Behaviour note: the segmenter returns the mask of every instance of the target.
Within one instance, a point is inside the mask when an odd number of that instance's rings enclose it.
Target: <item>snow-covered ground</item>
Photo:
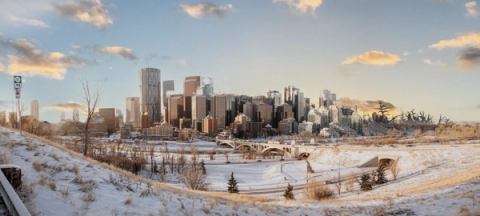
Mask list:
[[[377,156],[399,158],[400,174],[397,181],[390,182],[369,192],[353,192],[342,194],[339,198],[325,201],[310,201],[299,198],[293,201],[285,201],[281,196],[275,195],[268,197],[228,195],[223,193],[195,192],[150,181],[100,163],[54,146],[50,143],[37,139],[20,136],[17,132],[0,127],[0,153],[7,156],[10,163],[18,165],[23,169],[25,186],[23,190],[26,205],[34,215],[201,215],[390,215],[480,215],[480,144],[450,145],[433,144],[408,147],[398,145],[377,147],[373,146],[354,146],[320,147],[312,153],[310,160],[315,171],[334,176],[336,172],[326,172],[337,168],[341,160],[342,175],[358,171],[356,167]],[[246,189],[251,185],[295,183],[304,180],[306,171],[305,161],[289,161],[277,162],[261,161],[248,164],[212,165],[207,166],[208,180],[214,187],[221,188],[231,171],[235,172],[241,190]]]

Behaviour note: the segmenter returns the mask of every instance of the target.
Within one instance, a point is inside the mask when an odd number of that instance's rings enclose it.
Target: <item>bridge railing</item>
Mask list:
[[[26,207],[24,205],[22,201],[2,171],[0,171],[0,195],[3,200],[8,211],[12,216],[30,216],[30,214]]]

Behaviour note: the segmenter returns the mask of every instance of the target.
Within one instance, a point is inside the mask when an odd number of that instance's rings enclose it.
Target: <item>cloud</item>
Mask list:
[[[343,65],[357,64],[374,65],[393,65],[397,64],[401,60],[399,56],[395,54],[385,53],[385,52],[373,50],[374,51],[369,51],[362,54],[351,57],[347,59],[342,62]]]
[[[49,28],[50,26],[43,21],[35,19],[22,18],[14,16],[10,16],[9,19],[14,22],[24,25],[36,27],[41,28]]]
[[[462,35],[459,36],[453,39],[441,40],[436,43],[431,45],[430,48],[440,49],[447,48],[459,48],[463,47],[470,46],[480,47],[480,32],[477,32],[473,33],[469,33]]]
[[[480,66],[480,48],[474,47],[469,47],[460,51],[459,58],[460,59],[458,59],[461,65],[466,68],[473,68],[479,66]]]
[[[197,4],[180,4],[179,6],[181,10],[190,16],[196,18],[200,18],[204,16],[205,15],[214,15],[219,17],[223,17],[224,16],[231,11],[233,7],[231,4],[221,5],[217,5],[213,3],[199,3]]]
[[[312,12],[312,13],[319,7],[320,7],[323,2],[323,0],[273,0],[274,3],[285,3],[303,13]]]
[[[400,113],[400,112],[395,105],[390,102],[381,100],[361,100],[349,98],[341,98],[336,102],[338,106],[344,106],[353,108],[357,107],[359,112],[365,114],[369,115],[374,112],[378,112],[379,103],[380,101],[387,106],[390,110],[389,114],[392,115],[396,115]]]
[[[477,5],[476,1],[472,0],[468,1],[465,5],[465,7],[467,11],[468,16],[475,17],[478,15],[477,9]]]
[[[112,19],[109,15],[108,11],[103,5],[101,0],[80,0],[76,1],[71,1],[65,4],[53,4],[53,8],[57,11],[63,16],[70,19],[75,20],[93,25],[98,28],[104,28],[113,23]]]
[[[100,52],[114,55],[118,55],[122,57],[130,60],[134,60],[138,58],[136,56],[130,48],[119,46],[106,46],[104,47],[97,47],[96,51]]]
[[[46,107],[46,109],[51,110],[53,110],[63,112],[67,112],[75,110],[79,110],[80,112],[85,113],[86,111],[86,107],[83,105],[76,102],[66,102],[68,103],[64,103],[54,104]]]
[[[60,52],[43,52],[37,49],[34,44],[29,41],[23,39],[11,40],[0,37],[0,47],[11,48],[15,49],[15,54],[8,55],[8,64],[3,68],[3,72],[6,72],[10,74],[21,74],[34,76],[38,75],[54,79],[63,79],[67,69],[80,65],[82,61],[72,56],[67,56]]]
[[[178,58],[170,56],[161,56],[161,60],[168,62],[169,62],[173,63],[177,65],[184,66],[189,64],[189,61],[185,59],[181,58]]]
[[[448,64],[441,62],[443,61],[436,60],[438,61],[434,61],[428,58],[426,59],[424,59],[423,62],[428,65],[437,66],[446,67],[447,65]]]

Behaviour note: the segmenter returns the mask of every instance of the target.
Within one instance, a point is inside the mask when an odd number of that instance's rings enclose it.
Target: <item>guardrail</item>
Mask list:
[[[13,188],[8,180],[2,171],[0,171],[0,192],[1,198],[2,198],[9,213],[13,216],[30,216],[29,212],[26,208],[16,192]]]

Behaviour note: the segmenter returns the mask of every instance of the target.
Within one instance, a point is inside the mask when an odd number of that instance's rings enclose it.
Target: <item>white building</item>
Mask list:
[[[37,120],[41,120],[39,118],[39,104],[38,100],[32,100],[31,103],[31,116]]]
[[[127,97],[126,100],[126,121],[124,121],[128,124],[131,124],[133,127],[137,128],[141,127],[141,121],[140,102],[140,98],[138,97]]]

